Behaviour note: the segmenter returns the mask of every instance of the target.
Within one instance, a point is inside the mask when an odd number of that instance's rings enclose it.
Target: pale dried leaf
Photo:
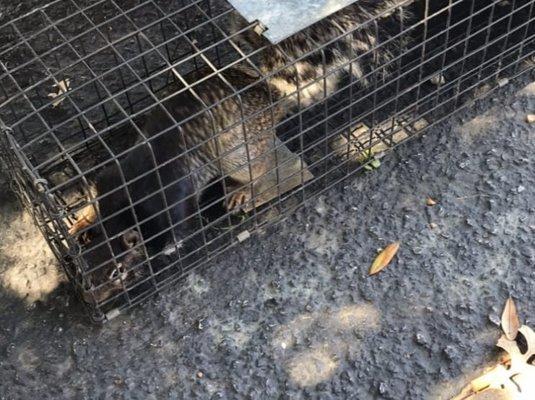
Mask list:
[[[69,90],[70,86],[70,79],[66,78],[65,80],[60,80],[56,86],[57,88],[58,86],[59,94],[65,93]]]
[[[526,119],[527,122],[531,124],[534,123],[535,123],[535,114],[527,114]]]
[[[501,325],[506,337],[510,340],[514,340],[516,337],[521,324],[518,315],[516,307],[511,297],[509,297],[506,302],[501,318]]]
[[[57,92],[53,92],[48,94],[48,97],[52,99],[56,99],[52,102],[52,107],[57,107],[65,98],[66,97],[62,96],[70,90],[70,79],[66,78],[66,79],[60,81],[56,84],[54,84],[54,87],[57,88]]]
[[[373,262],[371,266],[369,271],[369,275],[373,275],[376,274],[385,268],[391,261],[397,252],[400,246],[400,242],[394,242],[385,247],[377,256]]]

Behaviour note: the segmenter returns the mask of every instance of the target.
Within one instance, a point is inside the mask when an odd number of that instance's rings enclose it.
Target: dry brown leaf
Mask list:
[[[505,335],[509,340],[515,340],[521,325],[519,319],[516,307],[511,297],[509,297],[506,302],[501,318],[501,325]]]
[[[430,197],[429,196],[426,200],[426,205],[429,206],[433,206],[437,204],[437,201]]]
[[[397,252],[400,246],[400,242],[394,242],[385,247],[377,256],[373,262],[371,266],[369,271],[369,275],[373,275],[376,274],[385,268],[391,261]]]

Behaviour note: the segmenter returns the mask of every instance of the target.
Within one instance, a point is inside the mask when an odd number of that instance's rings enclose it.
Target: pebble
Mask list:
[[[452,361],[454,361],[458,359],[459,357],[459,352],[457,348],[451,345],[449,345],[445,347],[444,352],[447,357]]]
[[[499,326],[501,322],[500,318],[497,314],[493,313],[492,313],[488,315],[488,318],[491,323],[497,326]]]
[[[427,337],[422,333],[416,333],[415,338],[416,343],[420,345],[427,345],[429,342]]]
[[[385,383],[383,382],[382,381],[379,385],[379,393],[383,395],[384,394],[386,393],[387,389],[387,387]]]

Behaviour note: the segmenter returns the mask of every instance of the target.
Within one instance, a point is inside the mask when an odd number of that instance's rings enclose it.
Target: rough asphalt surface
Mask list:
[[[50,260],[42,256],[36,264],[31,252],[2,247],[0,271],[4,284],[0,291],[0,398],[12,399],[107,398],[149,399],[154,398],[325,398],[445,399],[474,374],[498,358],[493,345],[499,334],[498,318],[505,299],[511,293],[528,325],[535,311],[533,280],[535,213],[534,128],[524,121],[526,114],[535,110],[535,84],[526,79],[429,130],[424,137],[414,140],[387,157],[380,168],[332,190],[262,236],[254,238],[219,259],[212,267],[193,275],[189,287],[182,292],[171,290],[99,328],[86,325],[85,317],[67,289],[57,289],[41,300],[16,298],[7,278],[14,253],[27,270],[42,269],[50,276]],[[14,204],[13,196],[2,194],[4,236],[14,235],[35,248],[43,246],[30,222]],[[367,269],[378,248],[398,239],[403,244],[395,262],[377,276],[367,277]],[[424,204],[429,195],[439,201],[432,209]]]
[[[89,325],[83,311],[64,284],[45,244],[2,180],[0,199],[0,399],[271,399],[276,398],[449,399],[472,377],[499,358],[494,345],[499,335],[499,314],[508,295],[513,295],[524,322],[535,327],[534,261],[535,205],[535,127],[525,122],[526,114],[535,112],[535,85],[532,73],[435,127],[387,156],[378,170],[363,174],[329,191],[282,223],[225,254],[209,267],[192,275],[187,288],[169,290],[100,328]],[[398,239],[402,246],[394,262],[384,272],[369,278],[366,273],[378,249]],[[439,202],[434,208],[424,205],[429,195]]]

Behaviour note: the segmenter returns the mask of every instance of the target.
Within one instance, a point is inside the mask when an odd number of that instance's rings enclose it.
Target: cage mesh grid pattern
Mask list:
[[[292,52],[292,46],[276,46],[285,61],[274,68],[265,55],[272,56],[274,47],[259,37],[257,25],[244,23],[228,3],[221,1],[97,1],[59,0],[0,27],[0,35],[7,39],[0,49],[0,108],[2,157],[18,193],[96,319],[109,318],[182,277],[266,225],[273,224],[305,202],[361,169],[375,158],[513,78],[534,69],[535,1],[422,0],[390,2],[358,24],[338,27],[338,33],[320,37],[313,26],[304,32],[312,50]],[[249,197],[247,212],[233,213],[224,207],[237,193]],[[92,189],[104,180],[102,171],[113,171],[114,185],[102,194]],[[370,38],[367,47],[346,49],[342,45],[362,34]],[[72,229],[88,210],[96,210],[99,217],[76,231]],[[334,64],[329,60],[333,47],[347,51],[345,62]],[[313,64],[317,73],[307,80],[301,76],[302,63]],[[108,212],[102,209],[107,199],[125,201]],[[289,95],[277,81],[283,78],[295,86]],[[179,143],[172,149],[162,158],[162,145]],[[309,102],[306,95],[312,90],[321,93]],[[226,165],[239,153],[240,164]],[[209,174],[209,183],[196,178]],[[135,241],[126,241],[133,229]],[[49,95],[63,86],[56,98]],[[123,161],[137,157],[136,163]]]

